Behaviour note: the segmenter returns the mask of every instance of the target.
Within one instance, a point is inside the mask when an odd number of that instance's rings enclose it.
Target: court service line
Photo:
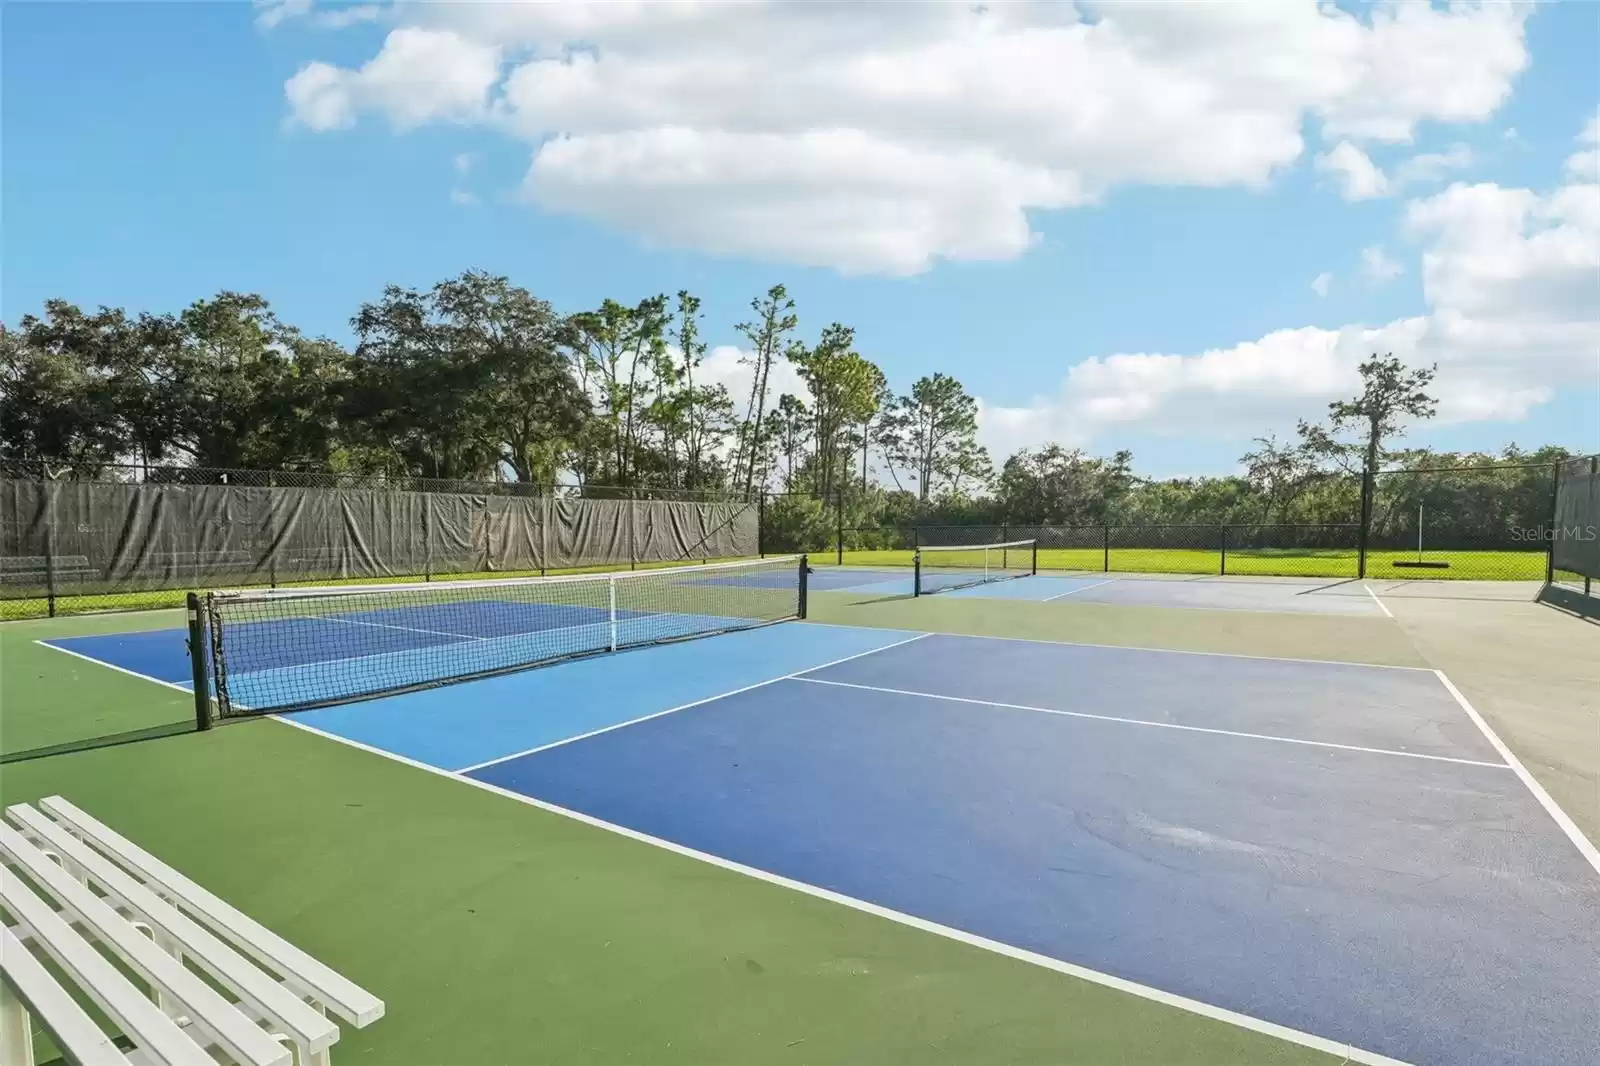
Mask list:
[[[1301,663],[1310,665],[1415,671],[1435,673],[1431,667],[1263,655],[1241,653],[1109,644],[1067,640],[1055,640],[980,633],[942,631],[931,635],[955,638],[1010,641],[1024,643],[1148,653],[1162,655],[1180,655],[1218,657],[1253,661]]]
[[[1152,1002],[1314,1050],[1343,1057],[1340,1061],[1368,1066],[1412,1066],[1403,1061],[1065,961],[728,859],[471,777],[437,767],[287,718],[273,716],[273,720],[315,735],[432,774],[444,777],[515,802],[724,870],[816,898],[910,928]]]
[[[788,680],[875,692],[1046,714],[1083,719],[1274,742],[1499,769],[1511,769],[1508,764],[1396,750],[1189,725],[1003,702],[805,677],[793,677]]]
[[[1038,602],[1051,602],[1055,600],[1110,583],[1116,582],[1120,578],[1108,578],[1061,593],[1047,597]]]
[[[1514,772],[1596,872],[1600,875],[1600,851],[1584,834],[1472,705],[1465,696],[1443,672],[1436,669],[1433,673],[1506,762],[1510,769]]]
[[[472,635],[426,628],[377,623],[335,616],[324,616],[321,620],[339,623],[401,631],[445,636],[468,640],[486,640],[491,638],[478,635]]]
[[[192,688],[185,685],[150,676],[88,655],[52,644],[44,640],[34,640],[35,643],[50,649],[129,676],[177,690],[188,695],[193,695]]]
[[[1392,619],[1395,617],[1391,611],[1373,589],[1368,585],[1363,582],[1363,587],[1367,593],[1380,608],[1385,616]]]
[[[861,658],[920,640],[933,634],[920,633],[911,637],[783,675],[614,724],[457,769],[454,773],[465,774],[593,737],[774,684],[784,680],[803,679],[801,675]]]

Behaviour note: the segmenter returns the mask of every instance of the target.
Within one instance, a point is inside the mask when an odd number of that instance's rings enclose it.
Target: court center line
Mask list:
[[[800,679],[803,674],[840,664],[917,641],[933,634],[921,633],[908,638],[850,655],[778,677],[772,678],[638,717],[506,755],[456,769],[455,773],[464,775],[492,766],[566,745],[740,694],[787,680]]]
[[[814,885],[693,848],[452,771],[430,765],[284,717],[272,716],[271,720],[422,771],[444,777],[515,802],[699,862],[841,906],[926,933],[1185,1012],[1339,1057],[1340,1061],[1365,1066],[1412,1066],[1404,1061],[1101,972]]]
[[[793,677],[788,680],[899,695],[1107,722],[1316,747],[1498,769],[1512,769],[1508,764],[1338,743],[1131,718],[1003,702],[805,677]]]
[[[1038,602],[1049,602],[1072,595],[1119,580],[1118,578],[1108,578],[1061,593],[1044,598]]]
[[[1395,617],[1391,611],[1377,594],[1370,586],[1363,583],[1363,587],[1367,593],[1382,611],[1385,616],[1392,619]]]
[[[188,686],[147,675],[100,659],[41,640],[34,640],[36,644],[79,659],[129,676],[177,690],[187,695],[193,696],[192,689]]]
[[[1458,704],[1462,708],[1545,810],[1593,868],[1600,875],[1600,851],[1584,834],[1472,705],[1465,696],[1443,672],[1435,669],[1434,674]]]

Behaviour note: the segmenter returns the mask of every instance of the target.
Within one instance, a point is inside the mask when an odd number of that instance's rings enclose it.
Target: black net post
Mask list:
[[[920,596],[922,584],[921,575],[921,569],[922,557],[919,549],[914,555],[913,561],[914,573],[914,584],[913,593],[914,597]]]
[[[803,620],[807,617],[808,601],[808,586],[809,564],[807,554],[802,554],[799,559],[798,592],[798,618]]]
[[[1103,531],[1103,572],[1110,572],[1109,560],[1110,542],[1110,527],[1107,525],[1102,527]]]
[[[1227,568],[1228,526],[1225,524],[1220,527],[1220,565],[1219,574],[1223,576],[1227,575]]]
[[[1031,551],[1030,574],[1037,577],[1038,571],[1038,541],[1034,540],[1031,546]]]
[[[207,660],[206,626],[203,601],[197,593],[191,592],[186,596],[188,633],[187,642],[190,657],[195,704],[196,730],[208,730],[213,722],[209,704],[209,688]]]

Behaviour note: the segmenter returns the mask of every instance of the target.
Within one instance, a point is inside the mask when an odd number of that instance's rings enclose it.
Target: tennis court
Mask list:
[[[1600,871],[1450,685],[1434,670],[1082,645],[790,622],[295,713],[284,719],[304,729],[711,862],[1003,954],[1327,1050],[1353,1046],[1355,1062],[1579,1064],[1600,1057],[1593,976],[1600,961]],[[398,615],[343,597],[329,614],[242,622],[239,655],[255,657],[260,693],[288,691],[312,664],[333,676],[513,639],[540,640],[612,626],[573,602],[507,605],[500,593],[491,600],[443,599]],[[182,688],[191,677],[181,629],[49,640],[49,646]],[[732,576],[732,596],[784,594],[778,576]],[[296,648],[300,662],[260,659]],[[714,610],[672,617],[721,618]]]

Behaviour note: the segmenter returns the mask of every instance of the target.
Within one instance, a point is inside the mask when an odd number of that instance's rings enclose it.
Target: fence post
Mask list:
[[[844,527],[843,494],[840,490],[836,495],[837,523],[837,555],[836,560],[837,564],[842,566],[844,551]]]
[[[1110,525],[1106,525],[1102,527],[1103,531],[1103,572],[1109,573]]]
[[[637,501],[635,488],[628,487],[626,500],[628,504],[627,513],[628,519],[627,523],[629,548],[629,568],[631,572],[636,569],[638,552],[637,543],[636,516],[635,512]]]
[[[431,574],[433,527],[433,502],[431,493],[424,493],[423,528],[425,544],[424,573],[424,581],[431,581]]]
[[[1365,579],[1367,570],[1367,558],[1372,517],[1373,473],[1370,462],[1363,465],[1360,504],[1360,523],[1358,531],[1358,579]]]
[[[201,731],[208,730],[211,726],[208,673],[206,657],[206,621],[201,599],[197,593],[191,592],[186,595],[188,634],[187,642],[191,660],[191,671],[195,704],[196,728]]]
[[[1227,568],[1228,526],[1224,523],[1221,527],[1220,549],[1221,551],[1220,576],[1226,576]]]
[[[1546,542],[1546,567],[1545,586],[1553,585],[1554,571],[1554,550],[1556,538],[1560,536],[1560,529],[1558,523],[1559,489],[1561,477],[1562,462],[1558,459],[1553,465],[1552,492],[1550,514],[1550,524],[1551,536]]]
[[[764,537],[767,491],[763,488],[758,495],[758,525],[757,540],[758,556],[764,559],[766,554]]]
[[[1600,470],[1600,457],[1591,457],[1590,462],[1590,475],[1593,479]],[[1584,580],[1584,594],[1587,597],[1592,595],[1592,575],[1586,573]]]
[[[54,481],[46,480],[43,484],[45,503],[45,568],[47,592],[47,608],[49,617],[55,617],[57,613],[57,594],[55,568],[56,494]]]

